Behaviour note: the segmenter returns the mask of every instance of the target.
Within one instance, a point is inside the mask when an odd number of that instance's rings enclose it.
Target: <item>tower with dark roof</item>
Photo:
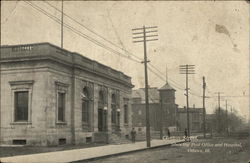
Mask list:
[[[166,81],[166,84],[159,89],[160,99],[160,100],[162,107],[162,123],[163,131],[167,131],[167,128],[170,127],[176,127],[176,118],[177,106],[175,102],[175,89],[169,85],[168,81]]]

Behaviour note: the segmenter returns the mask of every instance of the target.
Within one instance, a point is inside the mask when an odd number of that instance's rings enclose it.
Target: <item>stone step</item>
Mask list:
[[[125,135],[121,135],[121,136],[115,134],[111,134],[109,137],[109,143],[112,144],[124,144],[131,143],[131,141],[125,138]]]

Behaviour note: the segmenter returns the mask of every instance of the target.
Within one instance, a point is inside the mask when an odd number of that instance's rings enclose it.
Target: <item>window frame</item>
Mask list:
[[[116,96],[117,95],[113,94],[111,96],[111,122],[114,126],[117,122],[117,118],[116,120],[117,116],[116,113],[117,115],[117,107],[116,100]]]
[[[128,113],[129,115],[128,110],[128,105],[126,102],[124,105],[124,124],[127,125],[129,121],[129,116]],[[125,108],[125,106],[126,106],[126,107]]]
[[[130,99],[126,97],[124,97],[123,100],[123,122],[125,127],[128,127],[129,126],[131,122],[130,123],[131,118],[130,120],[131,109],[130,111],[131,107],[130,109],[131,105],[130,107],[130,101],[129,103]],[[126,109],[125,108],[126,105]],[[126,112],[124,111],[126,110]]]
[[[82,103],[81,108],[82,116],[81,120],[83,125],[86,126],[90,126],[91,122],[90,123],[91,119],[90,115],[91,109],[90,111],[91,107],[90,109],[91,104],[90,106],[91,96],[89,90],[90,89],[86,86],[84,87],[83,88],[81,93],[83,93],[85,97],[81,99],[81,105]],[[86,122],[85,120],[86,117]]]
[[[67,116],[68,101],[67,103],[68,99],[68,90],[69,84],[67,84],[57,81],[55,81],[56,92],[55,93],[56,104],[55,108],[56,106],[55,113],[55,121],[57,125],[66,125],[67,123],[67,117],[66,114]],[[64,121],[60,121],[58,118],[58,107],[59,93],[63,93],[64,95]]]
[[[82,119],[81,119],[83,124],[84,124],[88,125],[90,122],[90,116],[89,118],[90,114],[89,116],[90,112],[90,108],[88,107],[90,107],[89,102],[89,100],[85,99],[83,100],[82,101]]]
[[[65,117],[66,105],[66,92],[62,91],[58,91],[57,94],[57,122],[61,123],[65,123],[66,121]],[[62,120],[59,120],[59,96],[60,98],[59,94],[64,95],[62,96],[63,98],[63,105],[62,110],[63,108],[62,112],[63,110],[62,117],[63,115]]]
[[[9,83],[11,87],[11,121],[10,123],[14,125],[17,124],[25,125],[33,123],[32,122],[32,98],[33,90],[34,80],[24,80],[20,81],[10,81]],[[15,113],[16,115],[15,109],[16,111],[15,104],[15,96],[16,92],[28,92],[28,115],[27,120],[21,120],[19,121],[15,119]]]
[[[14,94],[14,122],[28,122],[29,112],[29,91],[15,91]],[[27,103],[25,107],[25,115],[24,115],[20,117],[20,115],[18,114],[21,108],[22,107],[18,106],[19,101],[19,97],[21,97],[17,95],[21,93],[26,94],[27,92],[27,97],[24,99],[27,100]],[[23,112],[24,110],[24,109],[22,110]]]

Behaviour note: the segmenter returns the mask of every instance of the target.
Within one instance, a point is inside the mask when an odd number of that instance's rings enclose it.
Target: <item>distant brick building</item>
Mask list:
[[[176,90],[174,88],[170,86],[168,82],[164,85],[164,86],[159,89],[160,97],[161,101],[160,101],[162,105],[162,112],[163,128],[165,132],[169,127],[177,127],[177,110],[178,106],[175,102],[175,92]]]
[[[74,144],[79,144],[92,141],[104,141],[111,133],[119,133],[123,135],[128,135],[131,130],[132,123],[131,114],[131,93],[132,89],[131,78],[118,71],[82,56],[81,54],[70,52],[48,43],[40,43],[37,44],[5,46],[1,46],[1,54],[0,58],[1,68],[0,74],[1,80],[0,131],[0,144],[18,144],[41,145]]]
[[[198,108],[192,107],[194,108],[189,108],[189,117],[190,131],[193,132],[200,132],[202,131],[203,119],[203,108]],[[178,118],[177,116],[178,121],[177,122],[177,128],[178,126],[179,130],[184,131],[186,128],[187,130],[187,111],[186,107],[182,108],[178,108],[178,114],[177,112]]]
[[[144,95],[145,90],[144,88],[140,88],[140,89],[132,91],[132,113],[133,111],[132,118],[132,126],[140,130],[145,130],[146,123],[145,116],[146,118],[145,105],[145,93]],[[159,117],[161,113],[160,108],[159,97],[159,93],[157,88],[155,86],[154,88],[150,88],[148,89],[149,95],[149,106],[151,130],[160,130],[160,121]]]
[[[149,95],[149,106],[150,126],[152,131],[160,131],[161,126],[165,135],[167,129],[170,127],[176,127],[177,118],[176,120],[177,114],[176,116],[178,106],[175,102],[175,89],[173,89],[167,82],[164,86],[159,89],[155,87],[152,87],[148,89]],[[132,110],[133,114],[132,121],[132,125],[139,130],[145,130],[146,123],[145,118],[145,91],[144,87],[139,89],[135,90],[132,91]]]
[[[173,131],[180,131],[182,134],[187,127],[187,113],[186,108],[178,108],[178,106],[175,102],[175,89],[171,87],[167,82],[164,86],[159,89],[155,87],[150,87],[148,90],[149,94],[149,98],[150,122],[151,131],[160,131],[162,126],[164,136],[168,128]],[[132,110],[133,114],[132,119],[132,125],[140,132],[145,132],[146,123],[145,118],[146,117],[145,112],[145,93],[144,88],[140,88],[132,91]],[[203,123],[203,108],[198,108],[192,107],[194,108],[189,108],[190,132],[201,132]]]

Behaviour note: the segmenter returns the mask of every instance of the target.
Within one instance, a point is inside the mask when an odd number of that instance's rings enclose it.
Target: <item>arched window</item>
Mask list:
[[[114,125],[116,122],[116,98],[115,94],[112,94],[111,105],[111,110],[112,108],[111,113],[111,121]]]
[[[84,87],[82,94],[82,122],[88,124],[90,123],[90,97],[89,92],[87,88],[88,87]]]

